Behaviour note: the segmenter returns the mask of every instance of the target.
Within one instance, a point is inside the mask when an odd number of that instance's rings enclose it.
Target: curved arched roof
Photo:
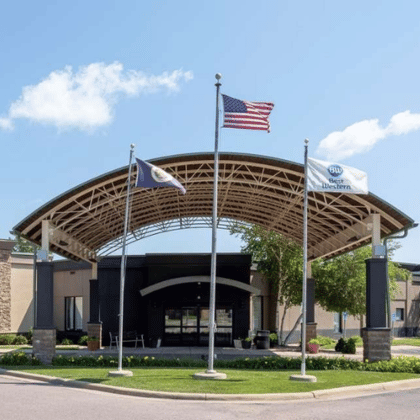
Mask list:
[[[102,255],[107,255],[121,247],[128,171],[126,166],[88,181],[64,193],[41,207],[15,226],[14,231],[33,242],[41,245],[43,220],[49,222],[50,250],[71,259],[93,261]],[[227,228],[235,221],[261,225],[302,243],[303,221],[303,165],[280,159],[255,155],[231,153],[219,153],[218,210],[219,228]],[[214,153],[195,153],[153,159],[149,161],[170,173],[186,187],[187,194],[183,195],[173,188],[132,188],[130,231],[127,241],[131,242],[162,232],[187,228],[211,226]],[[413,220],[375,195],[354,195],[334,193],[310,193],[308,200],[308,258],[329,257],[354,249],[371,241],[371,215],[377,213],[381,215],[381,237],[391,235],[411,225]],[[137,174],[133,170],[132,183]]]

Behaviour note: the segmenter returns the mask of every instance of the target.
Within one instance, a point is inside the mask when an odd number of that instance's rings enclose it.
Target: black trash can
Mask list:
[[[269,339],[270,331],[268,330],[258,330],[254,340],[256,345],[257,350],[258,349],[269,349],[270,347],[270,337]]]

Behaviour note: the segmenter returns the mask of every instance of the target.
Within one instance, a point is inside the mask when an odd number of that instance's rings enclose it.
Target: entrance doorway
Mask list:
[[[209,342],[209,310],[208,306],[194,305],[188,306],[176,307],[172,306],[165,309],[165,321],[163,343],[168,346],[208,346]],[[232,345],[232,341],[233,311],[232,307],[220,307],[216,309],[216,321],[215,346],[228,346]]]

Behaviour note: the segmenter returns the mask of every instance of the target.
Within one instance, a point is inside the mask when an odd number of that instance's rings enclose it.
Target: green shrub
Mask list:
[[[344,338],[340,338],[335,347],[335,351],[340,352],[346,354],[355,354],[356,352],[356,348],[357,336],[350,338],[346,340]]]
[[[153,357],[146,356],[142,357],[134,356],[127,356],[122,358],[122,365],[125,367],[201,367],[206,367],[208,363],[204,360],[198,359],[166,359],[168,358],[157,359]],[[95,367],[114,367],[118,366],[118,357],[114,356],[69,356],[57,355],[52,361],[52,366],[72,366]]]
[[[420,374],[420,359],[414,356],[410,357],[400,356],[401,357],[394,358],[388,361],[381,361],[369,364],[370,363],[365,363],[365,369],[363,369],[367,371],[386,372],[396,372],[415,373]]]
[[[12,345],[16,337],[16,335],[14,334],[3,334],[1,335],[0,336],[0,345]]]
[[[356,340],[352,338],[349,338],[345,343],[344,350],[343,348],[343,353],[350,354],[355,354],[356,352]]]
[[[88,335],[84,335],[79,338],[78,343],[80,345],[87,345],[87,340],[88,342],[89,337]]]
[[[314,338],[314,339],[309,340],[309,344],[316,344],[321,345],[321,343],[319,339],[318,338]]]
[[[13,344],[18,345],[26,345],[28,344],[28,340],[25,336],[21,335],[19,335],[15,337],[13,341]]]
[[[270,342],[270,346],[274,346],[274,345],[278,344],[278,335],[275,333],[270,333],[269,338]]]
[[[406,357],[402,356],[391,360],[372,363],[363,362],[342,357],[333,358],[321,357],[311,357],[306,359],[306,366],[308,370],[350,370],[384,372],[400,372],[420,374],[420,360],[416,357]],[[269,357],[243,358],[232,360],[215,360],[214,364],[216,368],[279,370],[299,370],[301,366],[301,358],[270,356]],[[122,361],[123,367],[162,367],[205,368],[207,364],[206,360],[196,359],[176,359],[130,356],[125,356]],[[118,358],[113,356],[69,356],[57,355],[52,362],[53,366],[109,367],[114,368],[118,366]],[[0,356],[0,366],[21,366],[40,365],[41,361],[20,351],[19,353],[7,353]]]
[[[32,344],[33,334],[33,328],[31,327],[28,332],[27,335],[29,345],[30,344]]]
[[[318,335],[316,338],[319,342],[321,346],[331,345],[335,343],[336,341],[333,339],[329,337]]]
[[[33,355],[28,355],[23,352],[14,352],[10,353],[7,353],[0,356],[0,366],[27,366],[42,365],[38,358],[31,356]]]
[[[345,340],[342,338],[340,338],[337,343],[335,347],[335,351],[338,352],[343,352],[343,350],[345,346]]]
[[[61,345],[72,345],[74,344],[72,340],[67,338],[66,338],[62,340]]]

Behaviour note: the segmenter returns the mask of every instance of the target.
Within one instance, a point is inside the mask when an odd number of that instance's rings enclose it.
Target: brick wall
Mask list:
[[[0,333],[6,333],[11,331],[11,250],[15,243],[14,241],[0,240]]]

